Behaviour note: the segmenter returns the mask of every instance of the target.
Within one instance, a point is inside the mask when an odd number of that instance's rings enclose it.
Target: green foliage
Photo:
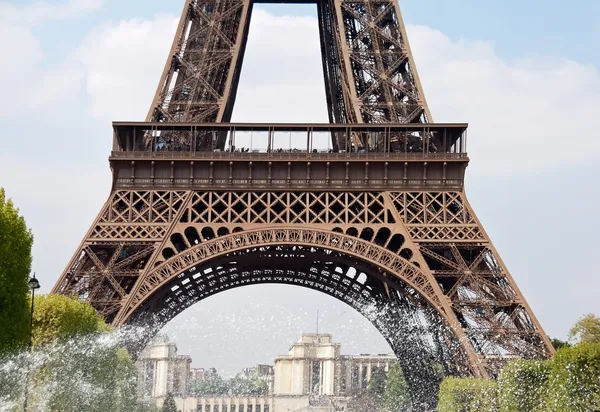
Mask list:
[[[600,343],[600,317],[591,314],[587,314],[578,320],[569,332],[569,338],[577,343]]]
[[[192,380],[188,381],[188,392],[197,396],[240,395],[266,395],[268,391],[268,386],[265,380],[255,377],[236,376],[228,380],[223,380],[217,373],[203,380]]]
[[[93,334],[108,331],[109,327],[105,323],[101,316],[98,315],[93,307],[75,298],[71,298],[61,295],[43,295],[35,297],[35,306],[33,324],[33,340],[34,346],[38,346],[48,344],[56,341],[63,342],[78,336]]]
[[[156,408],[139,404],[136,399],[137,381],[137,374],[135,366],[129,354],[111,333],[102,333],[109,329],[92,307],[80,301],[62,296],[36,296],[34,319],[34,352],[11,356],[2,366],[9,373],[0,373],[0,403],[4,400],[13,404],[22,405],[24,385],[27,376],[30,410],[42,410],[48,412],[155,412]]]
[[[551,368],[551,363],[546,361],[528,361],[523,360],[510,363],[504,367],[498,381],[498,392],[500,408],[500,412],[526,411],[537,412],[545,411],[545,405],[547,390],[547,384]]]
[[[29,308],[27,304],[29,291],[27,283],[29,278],[32,260],[31,253],[33,237],[25,222],[11,201],[6,199],[4,190],[0,187],[0,357],[25,345],[28,340],[29,332]]]
[[[497,396],[497,382],[490,380],[467,378],[450,378],[443,379],[440,389],[438,407],[438,412],[493,412],[498,411]]]
[[[35,387],[44,388],[52,388],[51,393],[47,394],[47,404],[45,410],[49,412],[73,412],[77,411],[102,412],[127,412],[135,410],[138,406],[136,399],[136,370],[133,362],[129,354],[125,349],[109,345],[105,346],[99,345],[94,340],[67,349],[54,352],[44,366],[34,377]]]
[[[440,389],[438,412],[461,412],[484,411],[517,412],[525,411],[538,412],[552,412],[556,411],[585,412],[600,411],[600,344],[581,344],[573,347],[564,347],[557,351],[555,358],[550,361],[518,361],[510,363],[504,368],[499,378],[497,388],[498,405],[491,401],[496,398],[493,381],[449,378],[444,380]],[[483,401],[487,398],[488,402]]]
[[[229,393],[229,385],[218,375],[216,374],[204,380],[195,380],[188,382],[188,392],[197,396],[221,395],[225,395]]]
[[[411,409],[410,408],[410,394],[408,386],[402,371],[398,364],[394,364],[388,371],[385,384],[385,388],[381,402],[381,410],[388,412],[399,412]]]
[[[61,383],[48,397],[46,410],[51,411],[118,411],[133,410],[137,405],[135,397],[136,389],[136,372],[134,364],[128,352],[114,343],[109,335],[101,336],[110,329],[92,306],[77,299],[61,295],[42,295],[35,297],[35,306],[33,322],[33,339],[34,347],[47,351],[49,355],[44,365],[35,375],[38,385],[47,386],[59,382]]]
[[[228,387],[228,393],[232,395],[266,395],[268,391],[268,386],[266,381],[257,377],[249,377],[237,376],[232,378],[226,383]]]
[[[382,397],[385,391],[387,378],[384,370],[380,368],[376,368],[372,370],[371,375],[369,382],[367,386],[367,392],[377,397],[378,398]]]
[[[549,380],[548,395],[546,401],[549,410],[556,411],[568,411],[572,412],[595,411],[600,411],[600,343],[593,344],[581,344],[577,346],[559,350],[552,361],[551,374]]]
[[[555,350],[562,349],[560,348],[566,347],[570,347],[571,345],[570,343],[554,338],[550,338],[551,343],[553,346]]]
[[[370,412],[374,411],[387,412],[402,412],[407,410],[411,410],[411,404],[408,386],[401,369],[398,364],[392,365],[387,373],[382,369],[377,368],[372,370],[371,376],[366,390],[358,394],[349,402],[347,410],[350,412]]]
[[[161,411],[162,412],[178,412],[175,401],[172,394],[168,393],[164,401]]]
[[[356,396],[351,399],[348,403],[346,409],[349,412],[368,412],[379,411],[380,405],[379,399],[368,392],[362,392]]]

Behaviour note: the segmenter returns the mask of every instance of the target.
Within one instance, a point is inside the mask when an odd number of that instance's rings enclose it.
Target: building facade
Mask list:
[[[192,380],[204,380],[216,375],[216,369],[189,368],[190,356],[178,356],[176,346],[161,337],[145,350],[138,367],[147,368],[154,362],[152,368],[161,372],[166,370],[166,378],[162,374],[160,379],[154,378],[154,382],[159,385],[155,388],[143,385],[143,393],[156,399],[157,405],[161,406],[167,392],[173,392],[178,410],[182,412],[295,412],[312,411],[316,412],[343,411],[352,397],[366,389],[373,373],[379,369],[385,372],[397,361],[395,356],[391,354],[368,355],[341,355],[341,344],[334,342],[331,334],[302,334],[298,340],[292,344],[287,354],[278,356],[274,359],[274,366],[262,364],[244,369],[239,375],[249,378],[258,378],[267,381],[268,394],[261,396],[195,396],[186,394],[181,375],[186,370],[184,365],[187,361],[187,379]],[[140,377],[159,376],[157,372],[150,374],[140,370]]]
[[[341,355],[341,344],[333,342],[332,334],[303,334],[291,347],[287,355],[278,356],[275,360],[274,390],[273,394],[275,411],[296,411],[311,410],[316,411],[343,410],[351,397],[366,389],[373,373],[379,368],[386,372],[397,361],[395,356],[390,354],[372,355]]]
[[[168,337],[162,335],[158,335],[150,342],[142,352],[136,364],[138,372],[138,396],[141,398],[158,398],[163,397],[170,393],[181,396],[185,396],[188,378],[190,372],[191,356],[186,356],[178,355],[176,345],[169,341]]]

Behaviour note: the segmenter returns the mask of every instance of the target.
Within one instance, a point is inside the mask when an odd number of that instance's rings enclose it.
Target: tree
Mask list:
[[[97,334],[103,332],[107,332],[109,328],[101,317],[92,306],[75,298],[71,298],[63,295],[41,295],[35,297],[35,307],[33,321],[33,340],[34,346],[39,346],[55,342],[64,342],[76,337],[81,336]]]
[[[558,351],[550,364],[551,371],[547,383],[548,387],[546,403],[548,410],[557,411],[583,412],[600,411],[600,343],[582,343],[572,347],[564,348]]]
[[[408,386],[402,371],[398,364],[394,364],[390,368],[388,372],[381,404],[382,404],[382,410],[392,412],[410,410],[410,395]]]
[[[226,384],[228,388],[228,393],[231,395],[266,395],[268,391],[268,386],[266,381],[255,376],[251,377],[239,376],[235,376],[229,380]]]
[[[594,315],[590,313],[579,319],[571,329],[569,333],[569,339],[577,343],[600,343],[600,317]]]
[[[161,411],[164,412],[178,412],[174,398],[172,394],[168,393],[164,401]]]
[[[28,376],[29,401],[32,409],[50,412],[140,412],[153,410],[137,402],[136,395],[137,383],[135,366],[128,351],[122,347],[117,335],[106,333],[109,329],[93,307],[81,301],[63,296],[52,295],[48,296],[36,296],[34,319],[34,356],[24,353],[12,356],[5,366],[10,369],[0,374],[0,404],[3,400],[12,405],[22,404],[23,383]],[[18,382],[17,387],[11,383],[15,380]]]
[[[564,347],[569,347],[571,346],[568,342],[559,340],[560,339],[554,338],[550,338],[551,343],[553,346],[555,350],[557,350]]]
[[[32,260],[31,251],[33,240],[33,236],[27,226],[23,217],[19,216],[19,211],[14,206],[11,200],[6,198],[4,189],[0,188],[0,356],[4,355],[21,347],[27,342],[29,333],[29,323],[30,317],[27,303],[29,290],[27,284],[30,273]]]
[[[367,392],[376,397],[376,398],[380,398],[383,396],[386,386],[386,374],[384,370],[380,368],[374,368],[372,370],[370,379],[367,386]]]
[[[188,391],[193,394],[197,396],[222,395],[225,395],[229,393],[229,387],[228,383],[221,378],[217,373],[203,380],[196,380],[189,382],[188,387]]]
[[[442,382],[440,386],[439,399],[437,407],[438,412],[495,412],[498,410],[497,383],[493,380],[483,379],[446,377]]]

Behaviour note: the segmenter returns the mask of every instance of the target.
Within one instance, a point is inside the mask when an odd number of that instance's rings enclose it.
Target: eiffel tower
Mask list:
[[[553,347],[468,202],[463,188],[467,158],[467,124],[434,124],[420,82],[397,0],[316,0],[329,124],[230,124],[253,6],[253,0],[187,0],[146,122],[115,122],[110,165],[114,181],[108,198],[52,292],[76,295],[90,303],[115,327],[151,319],[157,328],[191,305],[217,293],[244,285],[275,283],[302,286],[331,295],[358,310],[378,328],[396,354],[417,402],[435,402],[440,375],[494,377],[509,358],[543,359],[553,355]]]

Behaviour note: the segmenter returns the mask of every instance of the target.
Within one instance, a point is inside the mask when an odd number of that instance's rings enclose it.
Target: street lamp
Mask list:
[[[28,285],[32,293],[31,302],[31,308],[30,333],[28,346],[31,351],[32,345],[33,323],[34,308],[34,304],[35,290],[39,289],[40,288],[40,284],[36,277],[35,278],[35,273],[34,271],[34,276],[29,280]]]
[[[28,346],[30,353],[32,349],[33,321],[34,311],[34,304],[35,290],[40,289],[40,284],[36,277],[34,271],[34,275],[28,282],[28,286],[31,291],[31,311],[30,326]],[[28,364],[27,369],[25,384],[24,399],[24,412],[28,411],[27,410],[28,398],[28,394],[29,370],[29,366]]]

